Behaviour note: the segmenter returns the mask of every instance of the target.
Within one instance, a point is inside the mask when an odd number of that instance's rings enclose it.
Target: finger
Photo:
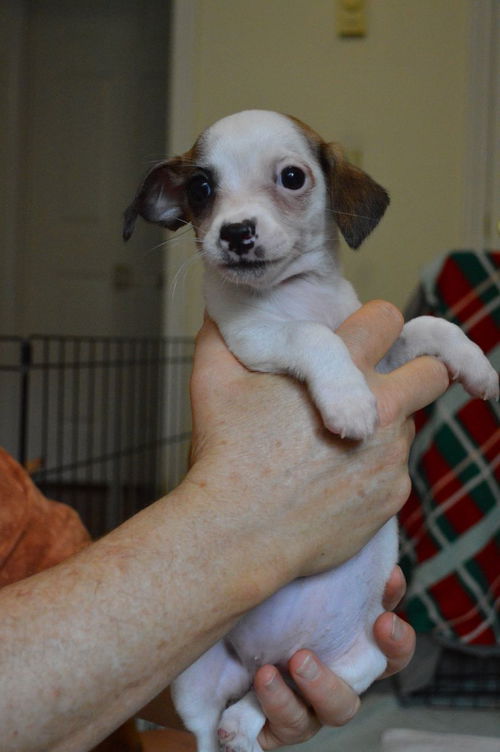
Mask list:
[[[350,350],[351,356],[356,365],[362,369],[375,366],[384,356],[401,333],[404,323],[402,315],[396,307],[385,301],[378,300],[367,303],[346,319],[336,331]]]
[[[203,323],[196,337],[196,347],[195,354],[197,359],[202,359],[207,358],[211,360],[218,357],[224,357],[230,354],[217,326],[206,314]]]
[[[191,384],[191,388],[203,390],[204,386],[210,390],[213,378],[219,384],[223,383],[226,378],[235,378],[248,372],[232,354],[227,347],[215,323],[210,318],[206,317],[196,338]]]
[[[351,719],[358,710],[360,702],[359,698],[353,690],[346,683],[327,668],[310,650],[300,650],[289,661],[289,671],[301,693],[311,705],[322,724],[333,726],[341,726]]]
[[[393,611],[401,601],[406,591],[406,581],[403,573],[400,567],[396,565],[393,570],[387,583],[385,589],[382,602],[383,607],[388,611]]]
[[[411,660],[415,650],[416,637],[413,628],[395,614],[388,612],[384,612],[376,621],[374,627],[374,637],[379,647],[386,656],[388,661],[386,670],[380,678],[385,678],[402,670]]]
[[[258,670],[254,679],[254,689],[267,721],[259,736],[258,741],[263,749],[270,750],[285,744],[296,744],[307,740],[319,730],[320,724],[316,717],[287,685],[278,670],[273,666],[266,665]]]
[[[375,390],[381,426],[388,425],[399,415],[408,417],[420,409],[428,405],[444,393],[449,385],[449,376],[445,364],[431,356],[422,356],[409,362],[379,379]]]

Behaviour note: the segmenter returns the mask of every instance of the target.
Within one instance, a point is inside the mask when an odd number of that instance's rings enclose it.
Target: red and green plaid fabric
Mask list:
[[[410,461],[413,489],[409,500],[400,514],[401,546],[401,563],[409,584],[402,612],[418,632],[431,632],[446,641],[464,645],[500,645],[500,501],[499,480],[500,436],[498,404],[470,398],[460,385],[455,384],[439,400],[416,416],[417,433]],[[483,350],[498,371],[500,364],[500,253],[455,252],[441,259],[424,274],[422,285],[425,301],[423,313],[435,314],[459,325]]]

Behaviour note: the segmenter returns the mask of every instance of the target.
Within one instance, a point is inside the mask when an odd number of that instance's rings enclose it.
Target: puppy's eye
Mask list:
[[[195,208],[202,208],[209,200],[213,194],[213,185],[211,180],[205,173],[200,173],[192,176],[186,186],[186,192],[189,203]]]
[[[290,190],[298,190],[303,187],[306,179],[306,176],[303,170],[299,167],[290,165],[286,167],[281,171],[280,178],[281,184],[286,188]]]

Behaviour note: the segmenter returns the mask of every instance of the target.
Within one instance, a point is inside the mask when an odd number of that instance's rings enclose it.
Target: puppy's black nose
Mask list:
[[[255,246],[255,223],[251,220],[246,220],[242,222],[227,224],[222,226],[220,232],[220,239],[227,242],[229,246],[229,250],[233,251],[239,255],[243,255],[249,252]]]

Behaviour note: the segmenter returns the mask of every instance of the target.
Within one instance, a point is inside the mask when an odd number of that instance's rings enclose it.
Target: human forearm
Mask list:
[[[224,532],[213,519],[205,526],[201,509],[206,506],[202,491],[183,485],[168,497],[159,501],[102,540],[53,569],[0,591],[0,648],[4,691],[0,695],[0,724],[3,750],[79,750],[86,749],[151,699],[175,675],[230,627],[241,611],[252,606],[259,593],[244,585],[249,568],[237,540],[222,540]],[[215,570],[221,574],[220,579],[212,576]]]
[[[140,708],[232,625],[237,617],[290,580],[340,564],[355,553],[404,502],[408,489],[407,455],[412,433],[406,415],[436,397],[448,384],[443,364],[426,359],[384,377],[373,373],[373,368],[397,336],[402,322],[382,303],[364,307],[341,327],[359,365],[367,371],[378,400],[382,427],[364,443],[343,442],[325,430],[302,385],[285,377],[248,373],[229,353],[213,325],[206,324],[197,346],[192,383],[194,464],[182,486],[76,556],[53,569],[0,591],[0,663],[1,667],[0,720],[3,752],[83,752]],[[366,329],[368,348],[358,335]]]

